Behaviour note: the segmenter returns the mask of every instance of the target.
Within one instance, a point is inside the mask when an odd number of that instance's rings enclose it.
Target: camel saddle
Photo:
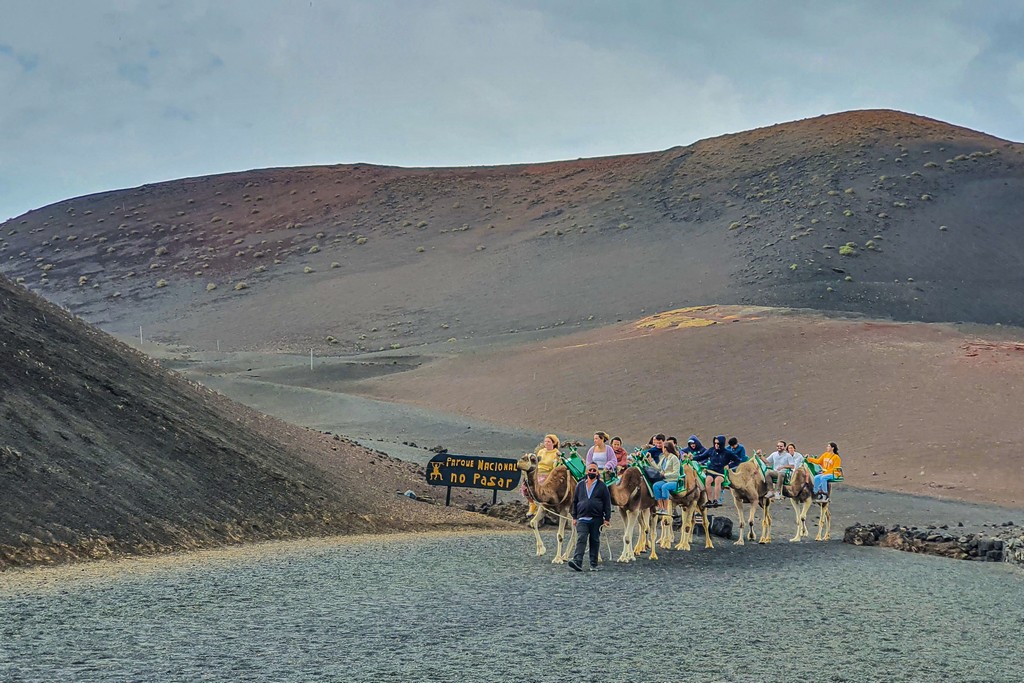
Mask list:
[[[560,457],[562,464],[564,464],[568,470],[570,475],[577,481],[582,481],[585,477],[585,473],[586,465],[579,456],[575,447],[571,447],[569,456],[561,455]]]

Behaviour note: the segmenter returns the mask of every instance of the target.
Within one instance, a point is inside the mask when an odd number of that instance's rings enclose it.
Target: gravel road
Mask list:
[[[407,536],[260,546],[243,550],[120,563],[116,566],[12,572],[0,577],[0,680],[7,681],[451,681],[554,681],[583,679],[667,681],[936,681],[1020,681],[1024,648],[1019,637],[1024,625],[1024,575],[1004,565],[961,562],[829,542],[737,547],[665,553],[662,561],[606,566],[602,572],[578,574],[532,555],[532,537],[516,532],[503,534]]]

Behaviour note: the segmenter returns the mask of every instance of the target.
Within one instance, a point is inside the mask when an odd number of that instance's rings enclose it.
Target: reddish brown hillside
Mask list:
[[[447,169],[406,169],[356,165],[264,170],[167,182],[73,199],[30,212],[2,225],[3,271],[109,329],[127,332],[142,324],[159,337],[205,348],[220,339],[234,347],[327,346],[331,336],[347,351],[539,328],[562,323],[612,322],[650,310],[710,302],[767,304],[860,312],[901,319],[1024,323],[1023,281],[1017,265],[1024,257],[1019,217],[1024,213],[1024,147],[934,120],[893,111],[858,111],[810,119],[717,138],[663,152],[532,165]]]

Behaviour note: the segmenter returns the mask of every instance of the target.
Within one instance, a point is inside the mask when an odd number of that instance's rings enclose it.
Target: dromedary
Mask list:
[[[617,561],[622,562],[635,561],[637,555],[645,552],[649,544],[654,548],[650,536],[650,519],[652,511],[656,506],[656,502],[640,469],[631,465],[624,470],[619,481],[609,487],[612,504],[617,506],[624,521],[623,549]],[[633,535],[639,522],[641,537],[634,547]]]
[[[660,538],[657,545],[666,549],[671,548],[674,540],[671,511],[673,504],[682,508],[682,521],[680,542],[675,546],[676,550],[690,550],[693,536],[695,514],[700,510],[705,538],[705,548],[713,548],[706,511],[707,497],[705,488],[691,463],[684,463],[681,478],[677,484],[677,491],[671,494],[669,510],[669,515],[662,516],[659,526],[661,527]],[[656,553],[652,552],[651,559],[657,559]]]
[[[731,491],[740,527],[738,545],[745,545],[745,538],[752,541],[755,539],[754,526],[754,519],[758,506],[763,509],[760,544],[771,543],[771,526],[770,503],[766,498],[769,489],[756,459],[751,459],[739,465],[730,473]],[[748,517],[745,510],[746,505],[751,505]]]
[[[565,537],[565,527],[571,519],[570,515],[574,492],[577,482],[569,473],[567,468],[563,465],[556,466],[541,485],[537,483],[537,474],[538,456],[534,453],[526,453],[518,460],[517,465],[524,475],[526,487],[534,501],[538,504],[537,512],[529,523],[536,537],[536,556],[542,556],[547,552],[539,531],[539,522],[549,510],[559,517],[556,552],[552,563],[561,564],[567,561],[573,548],[576,534],[573,525],[569,541],[563,553],[563,541]]]

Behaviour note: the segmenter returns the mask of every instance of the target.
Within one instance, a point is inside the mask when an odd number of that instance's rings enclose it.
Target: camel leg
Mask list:
[[[657,540],[660,521],[655,517],[650,520],[650,551],[649,560],[658,560],[657,551]]]
[[[674,541],[673,519],[672,515],[673,509],[673,505],[670,498],[667,502],[668,515],[659,520],[662,528],[660,535],[660,547],[667,549],[671,548]]]
[[[794,537],[790,539],[790,542],[799,542],[804,535],[810,535],[806,528],[806,519],[809,508],[812,503],[811,499],[798,503],[797,499],[791,499],[791,503],[796,517],[796,533]]]
[[[819,503],[819,509],[820,513],[818,523],[818,531],[815,541],[825,541],[830,540],[830,531],[831,515],[828,502]]]
[[[565,546],[562,556],[562,560],[566,562],[570,559],[570,555],[574,552],[577,538],[576,526],[571,523],[571,519],[560,518],[560,522],[564,522],[569,529],[569,538],[568,542]],[[560,514],[567,517],[569,510],[565,509],[560,511]]]
[[[539,524],[541,519],[545,512],[539,505],[538,507],[538,511],[534,516],[530,523],[530,526],[533,530],[535,535],[536,549],[536,556],[543,556],[546,552],[546,548],[539,532]]]
[[[620,562],[630,562],[635,560],[635,555],[633,551],[633,536],[636,524],[636,516],[630,511],[623,511],[619,510],[624,522],[623,543],[623,549],[618,560]]]
[[[691,548],[690,544],[694,523],[693,521],[696,508],[692,503],[684,509],[682,515],[682,523],[681,534],[679,542],[675,547],[676,550],[680,550],[689,551]]]
[[[714,547],[712,542],[710,533],[709,528],[708,518],[707,514],[702,514],[702,524],[704,532],[705,538],[705,549],[713,549]]]
[[[566,520],[560,515],[556,537],[556,552],[552,562],[554,564],[562,564],[567,560],[563,555],[563,543],[565,536],[565,532]],[[566,548],[566,553],[568,553],[568,545]]]
[[[634,550],[634,555],[640,555],[647,551],[648,544],[650,539],[650,510],[638,510],[634,513],[638,515],[639,537]]]
[[[767,499],[763,499],[762,508],[763,512],[762,521],[762,533],[758,544],[771,544],[771,530],[772,520],[770,510],[771,504]]]
[[[734,545],[744,545],[745,543],[744,537],[747,531],[743,528],[745,523],[744,504],[737,495],[735,489],[730,490],[737,514],[737,520],[740,526],[740,531],[738,540]],[[751,526],[750,538],[753,540],[752,521]]]

